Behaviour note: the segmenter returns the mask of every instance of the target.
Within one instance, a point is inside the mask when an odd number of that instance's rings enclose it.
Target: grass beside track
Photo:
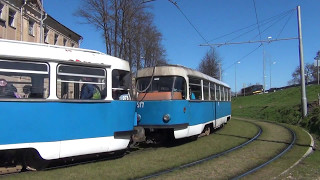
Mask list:
[[[236,151],[230,153],[217,159],[212,160],[197,166],[185,169],[163,176],[159,177],[159,179],[229,179],[236,176],[241,174],[265,162],[273,157],[284,149],[290,141],[291,135],[286,129],[280,126],[274,124],[263,122],[259,122],[255,122],[261,126],[263,130],[263,134],[257,140],[246,146]],[[269,179],[273,176],[279,175],[269,174],[264,174],[260,176],[255,175],[255,179]]]
[[[316,139],[314,135],[314,137],[316,148],[314,152],[303,160],[299,164],[283,175],[279,177],[281,177],[281,179],[320,179],[320,143],[319,139]]]
[[[135,152],[118,159],[80,165],[71,167],[46,171],[18,174],[6,178],[13,179],[35,180],[40,179],[86,179],[131,179],[140,177],[163,170],[185,164],[226,150],[243,143],[254,136],[258,131],[257,127],[247,122],[241,121],[231,120],[225,127],[208,136],[200,138],[196,141],[181,144],[177,146],[169,147],[149,148],[148,150]]]
[[[292,149],[290,150],[281,157],[275,161],[266,166],[262,169],[256,172],[245,177],[244,179],[270,179],[273,177],[277,179],[281,178],[279,177],[280,174],[285,171],[292,165],[300,159],[307,151],[309,147],[311,140],[309,136],[301,127],[282,124],[290,128],[296,133],[296,138],[297,136],[296,142]]]

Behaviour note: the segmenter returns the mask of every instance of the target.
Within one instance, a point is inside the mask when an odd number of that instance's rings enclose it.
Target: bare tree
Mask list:
[[[219,64],[221,63],[221,59],[218,54],[214,48],[212,48],[208,51],[207,51],[205,55],[201,61],[199,65],[198,70],[203,73],[208,75],[217,79],[220,79]]]
[[[165,51],[161,44],[162,36],[155,26],[152,25],[153,17],[150,13],[146,11],[146,8],[142,0],[82,0],[82,5],[74,15],[84,18],[85,22],[93,25],[100,31],[101,31],[105,41],[106,53],[126,60],[129,62],[131,70],[134,72],[142,67],[147,67],[156,65],[158,61],[165,63],[167,62],[165,58]]]
[[[306,83],[312,82],[313,81],[317,79],[317,70],[315,66],[311,63],[305,65],[305,75]],[[287,83],[290,85],[296,84],[300,84],[301,80],[300,75],[300,66],[297,66],[292,74],[292,79]]]

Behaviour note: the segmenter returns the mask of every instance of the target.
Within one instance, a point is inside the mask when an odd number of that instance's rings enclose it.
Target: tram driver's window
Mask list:
[[[115,100],[130,100],[131,98],[129,91],[130,87],[131,80],[130,77],[130,72],[127,71],[114,69],[113,71],[112,69],[112,98]]]
[[[196,78],[189,78],[189,88],[190,96],[190,100],[201,100],[202,98],[201,84],[201,80]]]
[[[0,68],[1,66],[0,75],[0,98],[20,98],[43,99],[49,97],[49,68],[48,64],[44,63],[32,62],[16,61],[6,60],[0,60]]]
[[[105,99],[106,95],[106,70],[103,68],[88,67],[84,66],[72,65],[59,64],[57,71],[57,95],[59,99],[67,99],[96,100]]]

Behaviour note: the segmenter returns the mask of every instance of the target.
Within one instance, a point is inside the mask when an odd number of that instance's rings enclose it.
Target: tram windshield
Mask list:
[[[139,78],[137,81],[137,87],[138,91],[140,91],[138,98],[139,100],[147,91],[147,94],[145,98],[144,96],[144,100],[154,100],[175,99],[185,99],[186,89],[186,85],[185,80],[183,77],[171,76],[159,76],[157,77],[153,77],[151,84],[150,83],[151,77],[147,77]]]

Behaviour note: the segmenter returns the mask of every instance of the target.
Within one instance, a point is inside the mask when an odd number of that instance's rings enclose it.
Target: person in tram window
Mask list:
[[[20,98],[20,96],[17,92],[17,90],[15,86],[11,84],[10,84],[4,79],[0,79],[0,98]]]
[[[81,88],[81,94],[80,99],[101,99],[101,94],[99,88],[99,87],[94,84],[89,83],[85,83]],[[83,80],[87,82],[91,82],[93,80],[90,78],[83,78]]]

